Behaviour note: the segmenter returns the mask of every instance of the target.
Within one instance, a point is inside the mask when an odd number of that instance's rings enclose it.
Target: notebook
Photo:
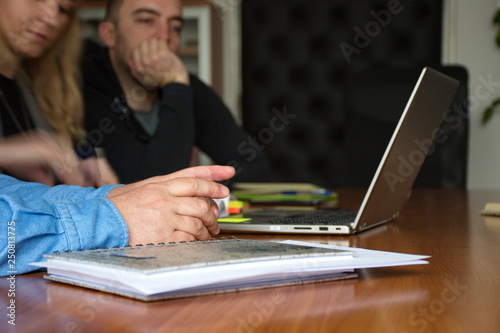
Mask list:
[[[459,85],[458,81],[429,67],[425,67],[422,71],[397,125],[360,207],[357,212],[340,209],[330,210],[317,210],[313,211],[268,209],[258,210],[218,220],[221,232],[232,233],[239,232],[262,233],[336,234],[349,235],[386,223],[396,217],[410,193],[416,177],[426,157],[436,133],[439,128],[444,116],[454,97]]]
[[[232,238],[221,238],[212,240],[161,244],[153,244],[48,254],[43,256],[48,260],[32,264],[49,269],[46,279],[99,290],[146,301],[210,294],[241,290],[323,281],[337,280],[356,277],[352,266],[355,262],[348,261],[354,257],[352,249],[326,248],[302,244],[292,244]]]
[[[417,255],[329,245],[289,240],[277,242],[241,239],[232,237],[200,241],[160,244],[141,245],[49,254],[44,256],[48,261],[31,264],[47,268],[48,274],[43,277],[49,280],[146,301],[169,299],[303,284],[357,278],[356,269],[427,264],[428,255]]]

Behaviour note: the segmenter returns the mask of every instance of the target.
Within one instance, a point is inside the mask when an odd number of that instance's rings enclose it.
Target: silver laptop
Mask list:
[[[419,78],[399,121],[358,212],[339,209],[307,211],[298,211],[266,209],[249,212],[236,216],[232,216],[231,222],[219,222],[220,230],[227,233],[288,233],[311,234],[333,234],[350,235],[385,223],[396,217],[410,193],[414,182],[430,148],[430,143],[439,128],[445,114],[455,95],[460,82],[426,66],[421,73]],[[403,161],[414,161],[411,169]]]

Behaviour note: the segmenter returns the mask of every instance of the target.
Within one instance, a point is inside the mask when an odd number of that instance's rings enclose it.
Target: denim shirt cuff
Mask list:
[[[65,231],[67,243],[67,249],[74,251],[82,249],[99,248],[103,248],[117,246],[125,246],[128,242],[128,230],[125,221],[115,206],[107,198],[94,198],[77,204],[70,202],[56,202],[55,205],[60,215],[61,223]],[[99,207],[96,211],[95,207]]]

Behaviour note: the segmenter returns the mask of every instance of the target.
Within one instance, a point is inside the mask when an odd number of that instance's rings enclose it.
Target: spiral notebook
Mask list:
[[[353,278],[357,276],[352,269],[338,269],[334,263],[351,259],[353,255],[352,251],[301,245],[232,238],[182,243],[177,243],[90,250],[50,254],[44,256],[48,261],[32,264],[48,268],[46,279],[99,290],[146,301],[174,298],[295,284]]]

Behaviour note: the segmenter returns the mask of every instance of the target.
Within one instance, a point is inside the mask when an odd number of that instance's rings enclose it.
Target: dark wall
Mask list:
[[[442,2],[434,0],[412,0],[243,0],[242,5],[243,121],[244,127],[257,139],[260,149],[264,149],[273,164],[273,181],[292,181],[311,182],[324,186],[351,185],[341,181],[347,123],[345,111],[345,88],[349,78],[356,74],[377,69],[415,69],[426,65],[439,66],[441,57]],[[411,87],[416,83],[416,77],[407,77]],[[371,84],[378,86],[375,78]]]

